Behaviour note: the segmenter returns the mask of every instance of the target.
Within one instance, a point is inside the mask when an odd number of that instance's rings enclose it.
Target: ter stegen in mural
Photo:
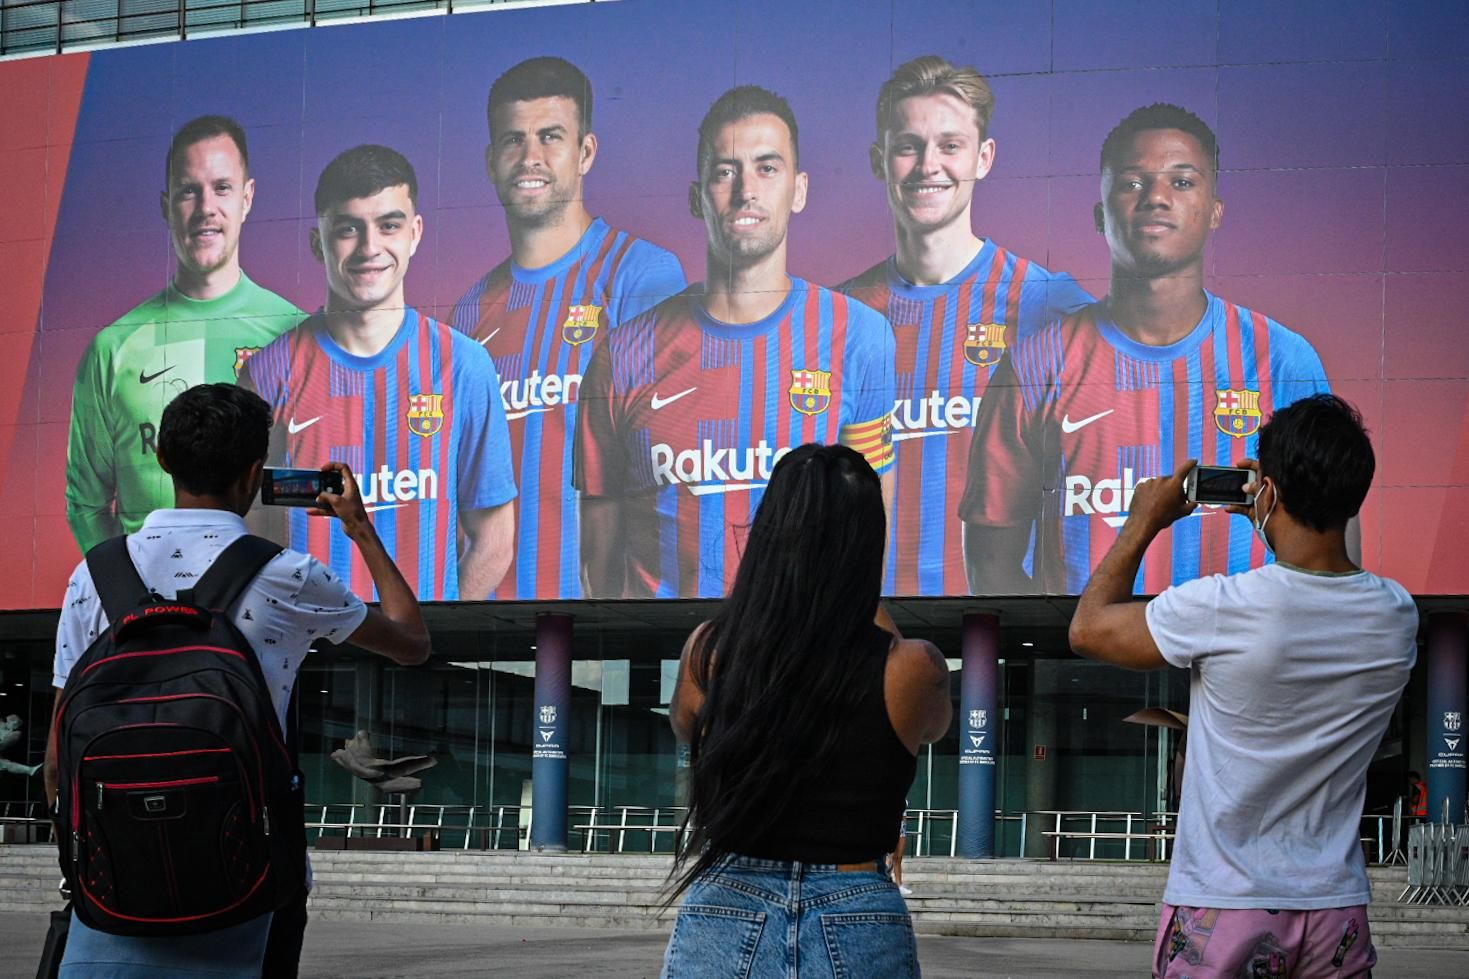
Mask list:
[[[513,548],[515,488],[504,415],[493,363],[481,344],[405,306],[404,279],[423,235],[416,174],[404,156],[385,146],[365,145],[342,152],[322,172],[315,191],[316,226],[309,235],[312,252],[325,268],[326,307],[252,357],[240,383],[259,392],[274,409],[268,465],[316,468],[329,461],[346,463],[354,472],[377,531],[413,591],[423,600],[486,599],[506,572]],[[260,532],[313,555],[347,579],[357,595],[373,598],[371,576],[337,521],[314,518],[299,508],[283,515],[274,508],[256,508],[257,520],[287,519],[288,529],[259,525]]]
[[[1171,474],[1184,458],[1224,467],[1256,454],[1258,428],[1274,409],[1328,388],[1324,367],[1309,341],[1267,317],[1204,291],[1203,256],[1207,240],[1223,219],[1224,203],[1217,192],[1218,149],[1215,134],[1198,116],[1174,105],[1156,104],[1132,112],[1106,138],[1101,153],[1101,196],[1093,220],[1111,250],[1110,292],[1106,298],[1027,337],[1000,364],[981,405],[961,511],[969,578],[976,594],[1079,594],[1125,522],[1133,487],[1141,480]],[[1221,508],[1202,507],[1163,533],[1149,549],[1135,585],[1137,592],[1156,595],[1171,585],[1214,573],[1233,573],[1263,564],[1269,556],[1246,519],[1234,519]]]
[[[253,283],[241,270],[239,250],[242,226],[250,212],[255,193],[245,132],[233,119],[210,114],[188,122],[175,133],[166,156],[166,180],[159,204],[171,238],[177,265],[171,285],[98,333],[85,351],[75,377],[67,457],[66,511],[77,542],[84,552],[107,538],[137,530],[149,512],[174,504],[173,483],[156,462],[156,434],[164,407],[179,393],[199,383],[234,382],[245,360],[305,315],[291,303]]]

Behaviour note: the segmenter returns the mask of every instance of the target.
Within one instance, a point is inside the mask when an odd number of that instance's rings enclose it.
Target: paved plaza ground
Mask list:
[[[308,931],[302,967],[302,978],[419,979],[500,975],[526,979],[589,977],[600,979],[650,979],[657,976],[666,930],[535,929],[314,920]],[[1147,976],[1150,950],[1145,943],[926,937],[918,941],[925,979],[999,979],[1004,976],[1031,979],[1070,979]],[[0,979],[32,979],[46,925],[45,915],[0,912]],[[1469,974],[1469,952],[1382,950],[1377,979],[1462,979]]]

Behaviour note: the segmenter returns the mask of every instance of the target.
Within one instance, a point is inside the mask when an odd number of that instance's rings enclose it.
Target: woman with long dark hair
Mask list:
[[[664,975],[673,979],[794,976],[906,977],[919,975],[913,929],[904,901],[881,865],[893,847],[920,746],[944,735],[951,713],[948,670],[938,651],[926,642],[906,640],[877,626],[886,530],[879,478],[859,453],[845,447],[811,444],[792,450],[777,463],[757,512],[732,589],[714,617],[694,631],[684,649],[670,717],[676,733],[691,749],[688,816],[680,836],[674,895],[684,894],[665,960]]]

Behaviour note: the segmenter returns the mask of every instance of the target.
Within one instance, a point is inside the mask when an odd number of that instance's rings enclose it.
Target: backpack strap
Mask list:
[[[152,600],[153,594],[142,580],[128,551],[126,534],[102,541],[87,552],[85,560],[95,588],[109,622],[117,622],[127,613]]]
[[[221,611],[228,610],[268,562],[284,550],[280,545],[260,537],[247,534],[235,540],[221,552],[193,588],[180,590],[177,597],[181,601],[207,609]]]

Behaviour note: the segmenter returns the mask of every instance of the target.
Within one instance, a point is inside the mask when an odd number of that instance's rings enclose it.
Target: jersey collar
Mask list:
[[[229,529],[246,533],[246,524],[241,516],[229,511],[201,508],[165,508],[152,511],[146,518],[138,533],[150,531],[196,528]]]
[[[1157,362],[1168,362],[1190,354],[1199,348],[1212,333],[1216,324],[1222,320],[1224,303],[1221,299],[1206,291],[1206,308],[1200,320],[1188,334],[1171,344],[1160,346],[1145,344],[1130,337],[1110,318],[1105,300],[1095,304],[1097,329],[1108,343],[1121,352],[1138,360]]]

